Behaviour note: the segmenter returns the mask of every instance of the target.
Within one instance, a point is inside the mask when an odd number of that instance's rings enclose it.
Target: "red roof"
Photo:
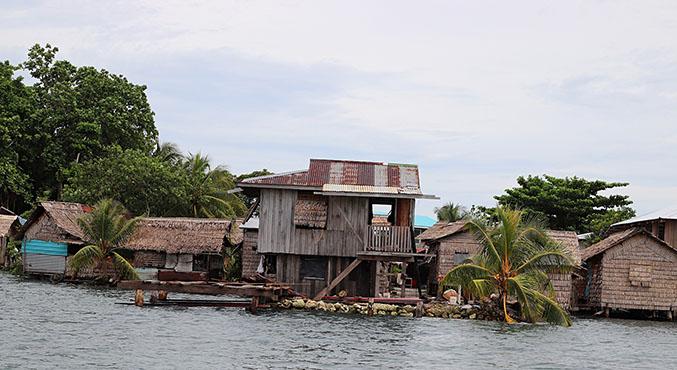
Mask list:
[[[239,186],[257,185],[300,186],[314,188],[322,188],[326,191],[347,192],[358,192],[421,194],[420,188],[418,167],[415,165],[374,162],[316,159],[311,159],[308,170],[304,170],[247,179],[241,182]],[[325,185],[342,185],[339,187],[329,187]]]

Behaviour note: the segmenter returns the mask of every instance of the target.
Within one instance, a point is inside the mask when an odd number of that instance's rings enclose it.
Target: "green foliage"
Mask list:
[[[273,173],[264,168],[265,169],[255,171],[248,173],[242,174],[236,177],[235,182],[236,184],[246,179],[263,176],[273,175]],[[237,194],[244,203],[246,208],[249,209],[254,205],[255,198],[246,195],[242,193]]]
[[[11,274],[16,275],[23,275],[23,268],[22,255],[20,250],[21,246],[21,240],[10,240],[7,247],[8,254],[9,260],[9,266],[8,270]]]
[[[0,152],[0,203],[13,209],[25,207],[31,200],[31,186],[29,176],[23,172],[19,165],[20,145],[24,139],[23,131],[32,111],[31,101],[32,97],[30,89],[24,85],[21,77],[14,77],[14,73],[19,68],[7,62],[1,62],[0,67],[0,148],[3,148]]]
[[[462,219],[466,217],[467,211],[462,205],[449,202],[443,206],[433,209],[437,217],[438,221],[450,222],[454,222]]]
[[[63,200],[92,204],[101,199],[109,198],[124,203],[133,214],[148,214],[152,216],[172,216],[187,215],[183,210],[188,207],[185,204],[187,183],[186,176],[180,168],[167,163],[156,157],[149,156],[144,152],[137,150],[123,150],[119,148],[112,148],[107,156],[91,160],[74,166],[70,173],[69,181],[64,188],[63,195]]]
[[[500,205],[524,210],[528,216],[538,216],[545,217],[548,221],[549,227],[560,230],[572,230],[580,233],[591,232],[599,232],[606,228],[612,223],[634,216],[634,211],[628,206],[632,204],[628,196],[620,195],[610,195],[606,196],[599,193],[615,188],[627,186],[627,183],[596,181],[590,181],[576,177],[557,178],[545,175],[541,177],[537,176],[517,177],[518,187],[505,190],[506,194],[494,197]]]
[[[129,262],[117,252],[133,234],[139,218],[127,219],[127,210],[120,204],[109,199],[105,199],[98,202],[91,213],[86,214],[77,222],[85,236],[84,238],[88,245],[78,251],[71,259],[70,266],[76,273],[81,269],[94,266],[102,270],[109,262],[116,271],[117,277],[125,279],[139,279],[137,272]]]
[[[190,214],[195,217],[222,218],[231,218],[244,215],[247,209],[242,200],[234,194],[228,194],[227,190],[234,189],[235,177],[223,167],[220,166],[212,169],[208,156],[198,153],[194,155],[190,155],[184,163],[187,177],[187,188],[186,190],[189,209]]]
[[[29,50],[27,60],[19,66],[12,66],[8,62],[0,63],[0,142],[2,146],[0,176],[0,201],[21,213],[40,195],[47,192],[49,199],[58,199],[62,185],[74,164],[98,158],[112,146],[149,152],[156,144],[158,135],[154,122],[153,114],[145,94],[146,87],[130,83],[125,77],[91,67],[78,67],[65,60],[56,60],[58,49],[47,44],[46,46],[35,45]],[[27,72],[35,79],[34,85],[26,86],[20,77],[14,77],[14,73],[20,68]]]
[[[576,265],[571,255],[563,246],[552,241],[546,234],[542,223],[535,219],[527,217],[523,212],[499,207],[495,210],[499,223],[491,227],[471,221],[469,225],[483,245],[481,251],[468,262],[455,267],[442,279],[441,286],[461,286],[467,291],[477,296],[485,297],[494,294],[498,294],[498,301],[502,306],[506,322],[511,323],[515,321],[507,313],[507,302],[509,298],[516,298],[520,305],[521,313],[524,319],[531,322],[543,320],[553,323],[570,326],[571,321],[567,313],[555,300],[553,289],[546,272],[570,272]]]
[[[239,245],[238,247],[226,247],[223,253],[224,261],[224,279],[228,281],[236,281],[240,279],[242,271],[242,258],[241,253],[242,249]]]

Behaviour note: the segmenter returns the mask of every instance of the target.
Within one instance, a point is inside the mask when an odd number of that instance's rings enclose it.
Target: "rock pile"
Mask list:
[[[411,305],[399,305],[379,303],[348,303],[317,301],[309,299],[296,298],[294,299],[285,299],[277,304],[277,308],[290,309],[298,309],[331,312],[380,316],[390,316],[415,317],[416,307]],[[495,302],[487,300],[476,304],[456,305],[445,302],[434,302],[423,305],[423,309],[422,316],[457,319],[498,320],[502,319],[502,315]]]

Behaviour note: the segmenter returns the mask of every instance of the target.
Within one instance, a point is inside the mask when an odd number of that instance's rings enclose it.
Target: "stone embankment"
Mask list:
[[[282,309],[293,309],[311,311],[318,311],[378,316],[390,316],[413,317],[416,315],[417,306],[409,305],[400,305],[380,303],[347,303],[318,301],[300,298],[293,299],[285,299],[275,306]],[[420,315],[422,316],[455,319],[496,320],[501,318],[500,313],[495,304],[489,301],[485,301],[480,304],[475,304],[457,305],[444,302],[435,302],[422,305]]]

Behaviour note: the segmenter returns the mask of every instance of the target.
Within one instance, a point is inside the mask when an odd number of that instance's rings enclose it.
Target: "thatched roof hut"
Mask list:
[[[480,251],[482,246],[475,236],[468,229],[468,221],[463,220],[450,223],[440,221],[421,234],[417,238],[430,247],[431,253],[436,255],[436,260],[431,277],[440,278],[457,265]],[[557,299],[566,309],[571,306],[571,274],[555,273],[548,273]],[[576,262],[580,263],[579,241],[576,233],[569,231],[546,230],[547,235],[553,240],[561,245],[570,252]],[[434,285],[434,281],[429,282]]]
[[[239,227],[238,220],[234,225],[230,220],[218,219],[178,218],[144,218],[139,221],[136,232],[125,245],[125,249],[165,252],[169,254],[193,254],[210,253],[217,254],[221,252],[224,245],[236,245],[242,242],[242,232]]]
[[[6,237],[10,236],[14,233],[17,232],[20,227],[19,217],[10,215],[0,215],[0,237]]]
[[[77,203],[73,203],[48,201],[46,202],[41,202],[33,212],[18,234],[18,238],[35,239],[63,243],[80,245],[84,244],[83,240],[84,236],[76,221],[86,213],[91,212],[91,207]]]
[[[673,310],[677,305],[677,250],[669,244],[642,228],[631,228],[614,234],[582,251],[582,257],[589,271],[586,289],[588,295],[584,297],[590,307],[607,309],[642,310]]]

